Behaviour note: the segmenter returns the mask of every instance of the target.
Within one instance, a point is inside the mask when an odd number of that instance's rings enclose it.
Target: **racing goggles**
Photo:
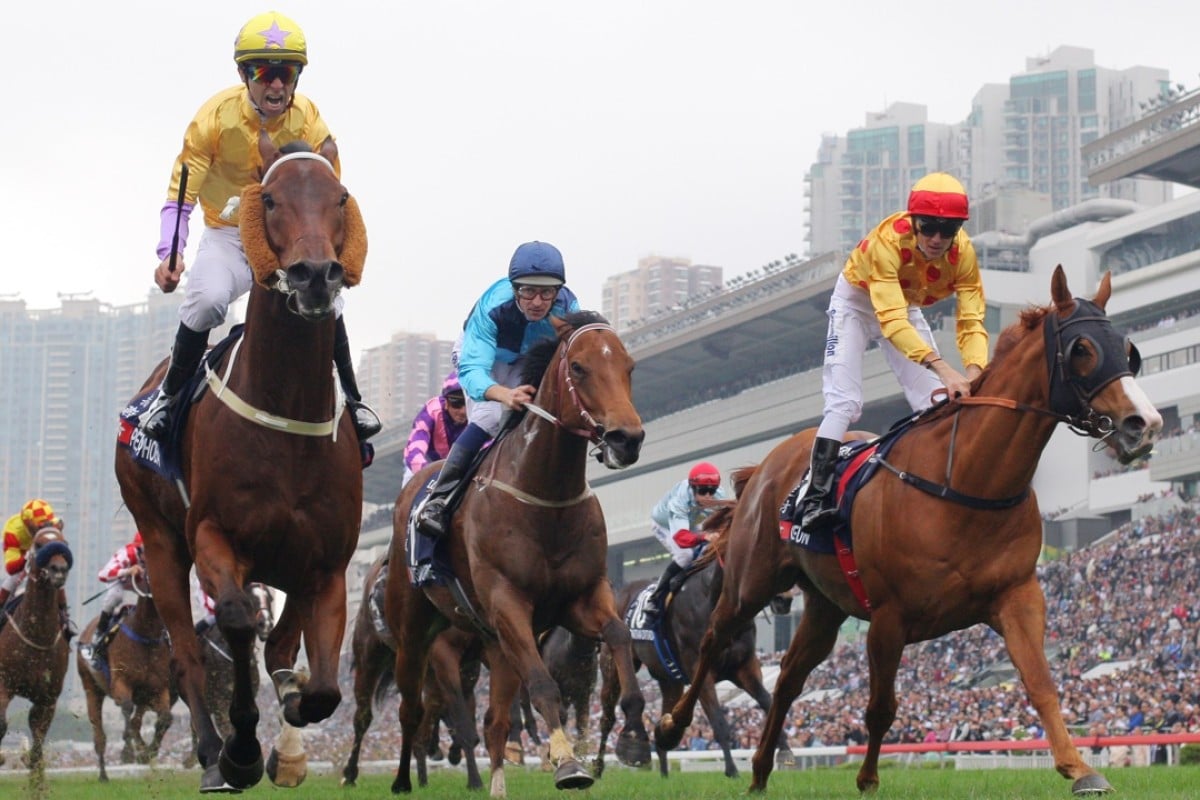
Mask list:
[[[302,69],[302,65],[294,62],[281,62],[277,63],[252,61],[243,64],[243,71],[246,78],[255,83],[264,84],[271,84],[278,78],[285,86],[296,82]]]
[[[954,238],[963,225],[963,220],[939,217],[921,216],[914,216],[914,222],[919,234],[926,236],[940,235],[946,239]]]

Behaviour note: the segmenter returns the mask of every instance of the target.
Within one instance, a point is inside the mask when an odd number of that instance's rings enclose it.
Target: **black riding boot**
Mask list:
[[[664,604],[674,578],[684,572],[684,568],[671,559],[658,581],[655,590],[644,604],[643,611],[648,618],[656,618],[661,614]]]
[[[90,661],[97,670],[107,661],[108,631],[112,621],[112,612],[102,611],[92,637],[92,651]]]
[[[207,347],[208,331],[194,331],[181,322],[171,352],[169,368],[160,388],[160,394],[141,416],[139,428],[147,436],[154,439],[160,439],[167,434],[170,428],[177,395],[197,369]]]
[[[418,530],[423,534],[436,540],[444,536],[449,528],[446,511],[450,496],[457,489],[469,468],[472,460],[480,448],[490,437],[486,431],[472,423],[468,425],[451,448],[446,460],[443,464],[437,482],[430,491],[428,498],[418,514],[417,523]]]
[[[833,484],[838,451],[842,444],[839,440],[817,437],[814,441],[811,454],[810,478],[808,487],[802,502],[803,515],[800,528],[808,533],[827,530],[834,524],[837,514],[833,493]]]
[[[382,428],[382,424],[376,413],[363,402],[357,385],[346,327],[343,319],[338,316],[336,324],[334,359],[342,389],[346,397],[346,404],[351,413],[358,439],[364,441],[379,433]]]

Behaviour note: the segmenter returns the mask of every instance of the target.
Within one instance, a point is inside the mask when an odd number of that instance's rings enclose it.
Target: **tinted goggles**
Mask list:
[[[303,65],[292,62],[273,63],[263,62],[248,62],[243,65],[243,73],[250,81],[261,84],[269,84],[278,79],[285,85],[289,85],[297,81]]]
[[[918,232],[922,235],[929,236],[940,235],[945,239],[953,238],[961,228],[964,220],[938,217],[916,216],[913,219]]]
[[[445,396],[446,402],[449,407],[454,408],[461,408],[465,406],[465,399],[462,395],[453,394]]]
[[[714,495],[717,489],[717,486],[696,485],[692,487],[697,494],[702,495]]]

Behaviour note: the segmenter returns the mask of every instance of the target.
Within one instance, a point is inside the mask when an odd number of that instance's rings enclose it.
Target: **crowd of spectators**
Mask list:
[[[1197,507],[1183,506],[1174,511],[1128,523],[1088,547],[1039,566],[1038,572],[1047,600],[1046,647],[1068,725],[1079,735],[1155,731],[1200,733],[1200,521]],[[982,741],[1042,736],[1040,722],[1006,656],[1003,640],[986,626],[978,626],[906,648],[896,681],[899,711],[885,742]],[[858,637],[844,641],[809,677],[804,694],[791,708],[784,730],[793,748],[866,742],[864,717],[869,687],[864,643]],[[344,701],[329,721],[303,731],[309,753],[342,767],[351,746],[354,710],[352,666],[347,655],[342,667]],[[391,761],[399,756],[399,736],[394,695],[377,714],[364,742],[361,759]],[[729,701],[725,709],[734,733],[735,747],[756,747],[764,713],[749,703]],[[178,764],[191,749],[186,722],[169,731],[161,757]],[[709,723],[699,711],[696,722],[679,747],[693,750],[717,748]],[[274,738],[276,704],[267,680],[260,696],[262,741],[268,748]],[[89,749],[53,750],[54,765],[87,765],[95,762]],[[648,727],[660,716],[658,686],[643,675]],[[487,671],[476,688],[478,709],[487,709]],[[598,697],[593,702],[592,751],[600,713]],[[777,663],[781,653],[761,654],[765,666]],[[110,730],[110,749],[119,747],[120,736]]]

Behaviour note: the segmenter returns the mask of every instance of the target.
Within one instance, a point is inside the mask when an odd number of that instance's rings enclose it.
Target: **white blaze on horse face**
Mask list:
[[[1145,428],[1142,439],[1144,443],[1155,441],[1161,432],[1163,421],[1161,416],[1133,377],[1125,376],[1120,379],[1120,385],[1125,394],[1145,423]]]
[[[602,346],[601,351],[602,355],[606,357],[611,357],[613,353],[611,346],[606,343]]]

